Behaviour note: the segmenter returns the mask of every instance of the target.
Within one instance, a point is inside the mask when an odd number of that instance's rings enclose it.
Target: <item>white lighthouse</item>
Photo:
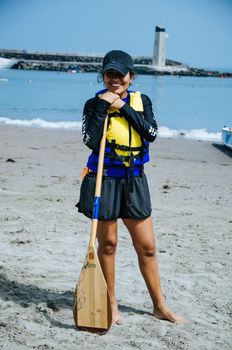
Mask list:
[[[165,41],[166,37],[165,28],[161,28],[157,26],[156,25],[155,36],[154,50],[153,54],[152,65],[158,67],[164,67],[165,65]]]

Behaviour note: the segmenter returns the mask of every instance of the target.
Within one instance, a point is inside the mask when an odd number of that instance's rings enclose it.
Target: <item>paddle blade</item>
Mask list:
[[[112,317],[109,293],[108,292],[107,285],[100,265],[95,247],[89,247],[83,267],[79,277],[75,292],[73,313],[76,326],[79,329],[101,334],[102,333],[106,333],[110,328],[112,321]]]

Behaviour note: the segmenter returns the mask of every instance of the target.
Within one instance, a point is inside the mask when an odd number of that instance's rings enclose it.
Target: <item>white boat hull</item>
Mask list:
[[[231,149],[232,149],[232,128],[226,127],[225,126],[222,130],[222,143],[227,147]]]
[[[0,57],[0,69],[8,69],[12,67],[12,66],[18,62],[18,60],[14,59],[8,59]]]

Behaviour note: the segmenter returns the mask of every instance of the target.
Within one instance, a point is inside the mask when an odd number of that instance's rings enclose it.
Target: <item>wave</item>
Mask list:
[[[75,130],[81,130],[82,126],[82,122],[60,121],[46,121],[42,119],[38,118],[30,120],[12,119],[7,118],[3,117],[0,117],[0,124],[17,126],[24,127],[30,127],[52,129]],[[221,140],[221,132],[210,132],[205,129],[179,130],[171,129],[162,125],[159,129],[159,137],[172,138],[180,138],[200,140],[219,141]]]
[[[216,141],[220,141],[221,139],[221,132],[212,132],[206,131],[208,130],[204,128],[200,129],[184,130],[179,130],[171,129],[167,127],[159,127],[159,136],[169,138],[175,138],[180,137],[188,139],[203,140]]]
[[[54,129],[75,130],[81,130],[82,124],[81,122],[61,121],[46,121],[42,119],[38,118],[30,120],[24,119],[11,119],[3,117],[0,117],[0,124],[11,125],[23,127],[32,127],[39,128]]]

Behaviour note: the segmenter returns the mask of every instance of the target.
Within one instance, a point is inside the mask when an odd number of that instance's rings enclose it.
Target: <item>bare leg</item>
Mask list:
[[[159,270],[158,264],[158,260],[156,254],[156,248],[155,239],[151,217],[144,219],[140,220],[136,220],[124,219],[123,221],[129,231],[132,238],[133,243],[138,256],[139,266],[147,287],[152,300],[154,309],[153,314],[156,318],[163,319],[170,321],[174,323],[184,323],[186,322],[184,318],[175,314],[168,308],[166,304],[162,293]]]
[[[110,296],[111,302],[112,313],[113,321],[118,324],[122,324],[122,319],[118,309],[115,293],[115,255],[117,244],[117,223],[116,219],[111,221],[99,221],[98,224],[97,234],[98,242],[98,256],[107,285]]]

